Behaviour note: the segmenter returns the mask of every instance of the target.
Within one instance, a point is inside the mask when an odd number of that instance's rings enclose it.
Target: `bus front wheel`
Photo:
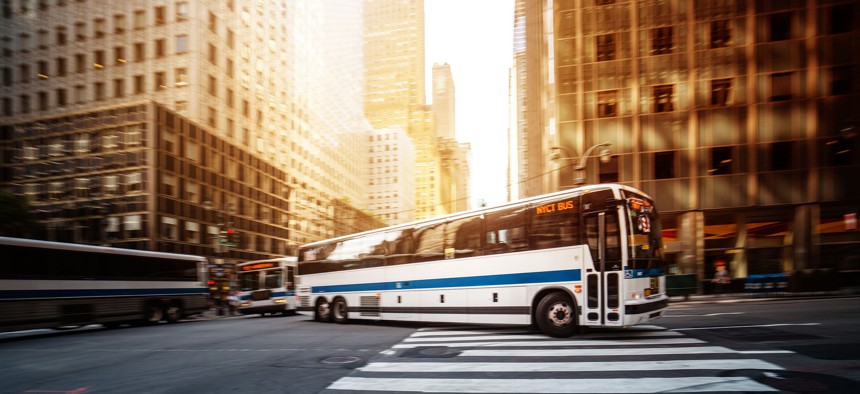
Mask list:
[[[346,301],[342,298],[338,298],[333,301],[331,312],[334,322],[340,324],[346,323],[348,318],[348,311]]]
[[[555,292],[546,295],[542,298],[537,307],[536,314],[536,322],[541,331],[547,335],[558,338],[564,338],[572,336],[577,330],[576,319],[575,306],[570,297],[565,294],[559,292]]]
[[[315,320],[321,322],[332,322],[331,304],[325,300],[321,300],[316,304],[315,311]]]

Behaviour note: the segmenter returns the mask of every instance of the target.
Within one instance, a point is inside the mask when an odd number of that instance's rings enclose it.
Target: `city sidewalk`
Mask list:
[[[778,292],[756,293],[749,292],[718,294],[707,294],[703,295],[695,294],[687,296],[676,296],[670,297],[670,304],[683,303],[728,303],[751,302],[781,300],[803,298],[820,298],[843,297],[860,297],[860,288],[844,288],[836,291],[818,292]]]

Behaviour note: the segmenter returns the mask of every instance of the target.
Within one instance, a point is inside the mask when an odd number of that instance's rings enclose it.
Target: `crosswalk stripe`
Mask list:
[[[447,342],[443,343],[431,342],[419,342],[415,341],[405,342],[392,346],[396,349],[403,349],[432,346],[437,347],[551,347],[574,346],[624,346],[647,345],[665,345],[696,344],[703,343],[702,340],[691,338],[667,338],[665,339],[621,340],[548,340],[542,339],[530,341],[519,341],[501,342],[497,341],[459,342]]]
[[[627,393],[633,391],[641,393],[655,393],[671,391],[710,392],[772,392],[777,390],[745,377],[696,377],[674,378],[614,378],[610,380],[604,379],[436,379],[410,378],[378,378],[344,377],[332,384],[328,389],[339,390],[349,390],[448,393]]]
[[[720,370],[759,369],[782,370],[783,368],[771,363],[755,359],[722,359],[718,360],[674,360],[652,361],[620,362],[531,362],[527,363],[511,362],[488,363],[472,362],[408,362],[404,363],[378,362],[371,363],[358,369],[365,372],[385,372],[408,373],[416,372],[431,373],[466,372],[594,372],[617,371],[654,371],[677,370]]]
[[[520,349],[488,350],[483,349],[465,350],[458,355],[458,357],[567,357],[590,356],[634,356],[657,355],[679,355],[702,354],[756,354],[756,351],[740,351],[718,346],[701,346],[696,347],[655,348],[579,349],[547,349],[525,350]],[[791,354],[791,351],[767,351],[768,354],[779,353]]]

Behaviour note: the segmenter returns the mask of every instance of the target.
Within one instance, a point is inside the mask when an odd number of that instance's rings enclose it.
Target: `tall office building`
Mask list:
[[[413,141],[416,151],[415,178],[416,200],[416,219],[432,217],[446,212],[440,193],[441,165],[432,120],[432,114],[425,102],[424,25],[424,0],[365,0],[364,18],[365,114],[372,126],[377,129],[396,127],[403,129]]]
[[[210,163],[227,154],[242,164],[224,183],[211,184],[200,178],[197,191],[182,177],[173,180],[177,196],[216,212],[223,218],[240,212],[251,222],[264,219],[290,231],[278,233],[283,246],[264,249],[278,255],[302,243],[328,237],[343,231],[337,218],[352,217],[350,232],[379,224],[362,215],[367,206],[367,168],[353,163],[367,163],[367,123],[363,118],[361,70],[361,5],[351,1],[303,2],[176,1],[116,2],[97,0],[79,0],[58,2],[18,2],[3,7],[0,42],[3,91],[0,95],[0,124],[4,125],[4,144],[7,160],[26,160],[35,166],[4,166],[3,188],[35,191],[46,199],[35,201],[37,207],[84,206],[104,197],[100,195],[77,196],[77,177],[94,183],[103,177],[74,175],[81,167],[94,166],[85,172],[99,173],[110,156],[101,149],[120,149],[132,142],[152,149],[157,140],[155,110],[127,110],[152,101],[210,138],[194,144],[185,139],[197,134],[178,134],[168,142],[179,156]],[[163,195],[164,173],[144,170],[104,180],[108,186],[123,182],[118,189]],[[163,218],[151,216],[150,242],[157,247],[168,226]],[[60,171],[42,179],[23,179],[16,172],[56,167]],[[128,111],[148,120],[138,130],[126,120]],[[271,211],[275,204],[265,193],[289,200],[289,207]],[[153,156],[131,162],[144,166],[160,165]],[[73,232],[70,242],[100,242]],[[265,236],[263,228],[250,225],[243,233]],[[74,228],[75,217],[58,217]],[[89,124],[78,120],[90,116]]]
[[[586,183],[617,182],[637,187],[654,196],[663,215],[663,233],[674,270],[710,278],[718,261],[726,261],[735,277],[812,268],[851,270],[860,269],[860,233],[855,229],[860,189],[854,178],[860,167],[857,103],[860,98],[860,32],[855,22],[860,15],[857,1],[781,1],[615,0],[561,1],[518,0],[515,20],[517,105],[513,108],[517,116],[525,195],[532,195],[548,185],[561,189],[573,181],[572,160],[596,144],[611,143],[612,158],[607,164],[590,157],[586,169]],[[532,188],[533,177],[547,178]],[[544,108],[535,101],[548,94]]]
[[[456,98],[453,78],[450,65],[446,64],[434,64],[432,67],[432,100],[433,122],[437,137],[452,139],[456,139],[456,115],[455,104]]]
[[[415,188],[414,184],[415,162],[415,147],[405,131],[399,128],[373,130],[370,134],[370,177],[369,196],[370,202],[369,211],[381,220],[390,225],[408,222],[415,220]]]

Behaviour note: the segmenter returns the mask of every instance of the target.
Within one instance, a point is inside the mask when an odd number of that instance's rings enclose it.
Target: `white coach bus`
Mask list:
[[[581,327],[624,327],[644,323],[660,316],[668,306],[660,222],[652,198],[633,188],[615,184],[600,184],[534,197],[500,206],[483,208],[308,244],[299,248],[299,310],[312,312],[316,321],[342,323],[349,319],[402,320],[436,322],[536,325],[545,334],[556,337],[570,337]]]
[[[236,264],[236,271],[238,275],[239,287],[239,312],[246,315],[255,314],[265,315],[266,313],[287,315],[295,313],[297,305],[295,287],[296,257],[283,257],[270,259],[244,262]]]

